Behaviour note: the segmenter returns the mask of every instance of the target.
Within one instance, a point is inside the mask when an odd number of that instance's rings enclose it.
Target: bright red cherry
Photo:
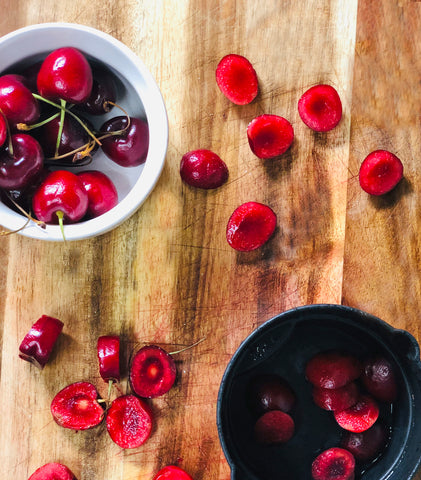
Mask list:
[[[41,66],[37,79],[37,87],[40,95],[48,99],[55,101],[62,99],[71,103],[81,103],[87,100],[91,93],[93,82],[92,70],[85,56],[78,49],[71,47],[63,47],[55,50],[46,57]]]
[[[31,136],[27,134],[14,134],[11,138],[11,142],[13,149],[13,154],[11,154],[9,145],[0,151],[0,187],[9,190],[21,189],[27,186],[42,170],[44,157],[40,144]]]
[[[82,172],[78,175],[88,195],[89,202],[87,214],[91,217],[97,217],[110,210],[118,204],[118,194],[115,185],[107,175],[99,171],[92,170]]]
[[[38,101],[33,96],[30,90],[24,85],[24,78],[18,75],[8,74],[0,77],[0,109],[12,128],[19,123],[29,124],[34,123],[38,120],[40,113]]]
[[[32,205],[34,213],[38,219],[48,224],[58,224],[61,216],[64,223],[73,223],[82,219],[87,212],[88,204],[88,195],[85,190],[81,181],[78,176],[71,172],[63,170],[58,170],[50,173],[35,193],[33,197]]]
[[[7,136],[7,126],[6,121],[4,116],[0,114],[0,147],[3,146],[6,140]]]
[[[119,135],[113,135],[102,140],[102,148],[104,152],[111,160],[124,167],[133,167],[143,164],[146,160],[149,144],[149,131],[147,122],[137,118],[131,117],[128,129],[123,133]],[[125,116],[119,116],[111,119],[104,123],[100,130],[103,133],[115,132],[125,129],[129,123]]]

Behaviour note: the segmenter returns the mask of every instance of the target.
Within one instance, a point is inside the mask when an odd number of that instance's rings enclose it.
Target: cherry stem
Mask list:
[[[34,124],[28,125],[24,123],[18,123],[17,126],[18,130],[23,131],[29,131],[36,128],[40,127],[48,123],[59,116],[61,112],[59,112],[44,120],[38,123]]]
[[[107,401],[110,402],[111,394],[113,383],[114,383],[112,379],[111,378],[108,382],[108,388]]]
[[[64,232],[64,226],[63,221],[64,213],[60,210],[56,212],[56,216],[57,215],[60,228],[63,238],[64,242],[66,242],[66,240]]]
[[[61,102],[61,106],[62,108],[60,112],[60,116],[59,127],[56,141],[55,156],[58,156],[58,153],[60,145],[63,130],[64,126],[65,113],[66,101],[62,99],[59,101]]]
[[[94,134],[78,116],[73,113],[70,109],[71,108],[66,108],[65,104],[63,105],[64,100],[61,100],[62,105],[60,105],[45,98],[35,93],[32,93],[33,97],[37,99],[45,102],[61,110],[64,110],[64,112],[70,114],[84,129],[88,134],[88,135],[92,137],[98,145],[102,145],[101,144]],[[69,106],[72,107],[73,105]]]
[[[176,351],[170,352],[169,353],[170,355],[174,355],[185,351],[194,347],[203,342],[206,338],[207,337],[204,337],[199,340],[191,345],[188,346]]]
[[[38,220],[33,217],[20,206],[12,197],[7,191],[3,190],[9,199],[13,204],[24,216],[28,218],[29,221],[33,221],[36,225],[44,229],[46,228],[46,224],[42,221]],[[18,231],[20,230],[22,229],[18,229]]]
[[[31,220],[28,216],[27,220],[23,226],[15,230],[11,231],[0,231],[0,236],[6,236],[8,235],[17,233],[24,229],[28,224]]]

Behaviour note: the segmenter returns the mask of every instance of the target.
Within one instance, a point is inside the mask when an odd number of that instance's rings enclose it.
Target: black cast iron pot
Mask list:
[[[350,307],[318,304],[301,307],[284,312],[261,325],[241,344],[228,365],[221,383],[217,406],[217,424],[221,444],[230,467],[232,480],[311,480],[311,465],[316,456],[324,450],[339,445],[343,431],[337,424],[331,412],[320,409],[313,403],[311,386],[305,377],[305,364],[318,352],[331,349],[342,349],[362,358],[375,354],[382,354],[394,364],[399,380],[399,396],[392,406],[382,406],[381,413],[389,424],[391,432],[389,442],[379,458],[368,464],[357,464],[355,480],[408,480],[413,478],[421,462],[421,369],[419,345],[411,334],[403,330],[398,330],[376,317]],[[293,438],[286,443],[275,445],[260,445],[255,441],[253,433],[255,418],[247,403],[247,387],[252,377],[262,373],[276,373],[289,382],[298,398],[293,414],[296,428]]]

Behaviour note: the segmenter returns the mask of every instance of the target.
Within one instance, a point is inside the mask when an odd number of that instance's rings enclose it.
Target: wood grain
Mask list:
[[[154,2],[131,0],[76,2],[64,0],[58,5],[50,0],[16,0],[13,12],[6,10],[0,21],[0,35],[32,23],[59,21],[82,23],[110,33],[130,47],[143,60],[157,80],[166,102],[171,130],[165,168],[155,190],[138,212],[116,230],[95,239],[65,244],[45,243],[18,236],[0,238],[0,314],[2,340],[0,402],[6,414],[0,415],[0,476],[26,479],[39,466],[51,460],[65,462],[80,480],[151,480],[159,467],[176,462],[198,480],[229,480],[230,473],[219,443],[216,427],[216,402],[220,380],[227,364],[242,340],[260,324],[287,308],[314,303],[345,303],[365,309],[418,335],[415,311],[419,301],[416,164],[419,142],[419,120],[415,108],[419,95],[415,88],[419,10],[418,4],[385,2],[374,22],[371,2],[360,2],[357,19],[358,0],[262,0],[258,3],[244,0],[158,0]],[[157,422],[151,439],[141,448],[125,452],[112,443],[103,426],[88,432],[73,433],[55,425],[48,410],[52,397],[69,382],[91,380],[105,396],[106,386],[99,377],[95,348],[98,335],[121,334],[125,361],[138,344],[153,342],[173,351],[203,338],[204,342],[176,356],[179,377],[175,388],[152,404]],[[381,141],[404,156],[408,179],[385,206],[369,202],[360,192],[354,178],[363,153]],[[275,235],[261,250],[247,254],[234,252],[225,241],[225,229],[229,216],[238,205],[250,199],[269,204],[279,217]],[[343,99],[344,118],[334,132],[314,134],[300,121],[296,107],[299,97],[309,86],[322,82],[334,84]],[[280,159],[263,162],[252,155],[245,134],[248,121],[262,113],[275,113],[290,119],[296,135],[292,149]],[[258,72],[261,91],[255,103],[241,107],[229,103],[217,88],[214,76],[217,62],[228,52],[246,55]],[[197,148],[211,148],[225,160],[231,173],[227,184],[216,191],[197,191],[181,183],[178,170],[182,153]],[[66,325],[51,363],[41,373],[17,357],[18,344],[33,322],[43,313],[59,317]],[[385,282],[383,263],[391,272]],[[365,268],[372,272],[368,283]]]

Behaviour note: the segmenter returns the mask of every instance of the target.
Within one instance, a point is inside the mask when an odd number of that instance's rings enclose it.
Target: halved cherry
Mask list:
[[[97,343],[97,354],[99,362],[99,369],[101,377],[105,382],[116,381],[120,381],[120,337],[116,335],[99,336]]]
[[[247,135],[249,144],[252,151],[259,159],[270,159],[281,155],[289,149],[294,139],[294,131],[292,126],[288,120],[280,116],[271,114],[263,114],[253,119],[249,124],[247,128]]]
[[[163,468],[154,476],[153,480],[193,480],[191,476],[186,472],[179,467],[172,465],[168,465]]]
[[[54,346],[63,328],[63,322],[53,317],[42,315],[32,326],[30,330],[25,336],[20,345],[19,350],[19,357],[34,364],[34,365],[42,370],[48,361]]]
[[[114,442],[122,448],[127,449],[136,448],[142,445],[149,437],[151,433],[153,424],[153,415],[151,409],[144,401],[133,395],[123,395],[115,399],[112,403],[107,413],[106,424],[109,435]]]
[[[354,405],[359,400],[359,390],[355,382],[351,382],[339,388],[335,389],[322,388],[318,387],[313,387],[313,399],[316,405],[323,409],[331,411],[339,411],[344,410]]]
[[[372,152],[365,158],[360,167],[359,174],[359,180],[361,188],[366,192],[372,195],[378,196],[383,195],[391,191],[400,181],[403,177],[403,165],[401,161],[397,156],[390,152],[385,150],[377,150]]]
[[[344,410],[334,412],[334,416],[339,426],[349,431],[359,433],[367,430],[374,425],[379,416],[379,407],[376,401],[371,397],[367,395],[361,395],[358,401],[352,406]]]
[[[176,377],[176,366],[171,354],[170,354],[160,347],[155,345],[147,345],[138,350],[134,356],[131,363],[129,377],[133,391],[139,396],[143,398],[154,398],[162,395],[168,392],[174,384]]]
[[[317,354],[308,361],[305,371],[307,379],[315,386],[323,388],[336,389],[341,387],[351,382],[360,376],[362,369],[361,364],[358,359],[354,356],[345,352],[337,351],[325,351]]]
[[[298,103],[298,109],[300,117],[307,126],[313,130],[320,132],[327,132],[337,126],[342,117],[342,104],[339,96],[335,88],[330,85],[320,84],[309,88],[301,97]]]
[[[374,460],[379,456],[386,446],[389,439],[390,430],[383,423],[376,422],[374,425],[364,432],[357,433],[346,431],[341,440],[341,447],[346,449],[351,452],[357,461],[366,462]]]
[[[390,361],[382,356],[378,355],[368,359],[363,363],[362,383],[368,392],[379,401],[391,403],[395,401],[398,395],[398,385],[397,376],[394,368]]]
[[[312,478],[315,480],[354,480],[355,473],[355,459],[351,453],[343,448],[334,447],[326,450],[319,454],[313,462],[312,465]]]
[[[246,252],[254,250],[259,248],[266,243],[275,231],[277,218],[275,213],[269,206],[256,202],[246,202],[235,209],[228,222],[226,230],[226,237],[228,242],[231,247],[238,251]]]
[[[76,478],[68,467],[60,463],[52,462],[53,463],[48,463],[40,467],[30,476],[28,480],[76,480]]]
[[[50,409],[53,417],[57,424],[65,428],[76,430],[84,430],[92,428],[100,424],[104,417],[104,410],[98,402],[98,392],[93,384],[86,382],[77,382],[69,385],[56,394],[52,401]]]
[[[295,429],[295,425],[294,421],[290,415],[279,410],[272,410],[263,414],[255,423],[254,432],[257,442],[265,444],[285,443],[291,439],[294,434]]]

